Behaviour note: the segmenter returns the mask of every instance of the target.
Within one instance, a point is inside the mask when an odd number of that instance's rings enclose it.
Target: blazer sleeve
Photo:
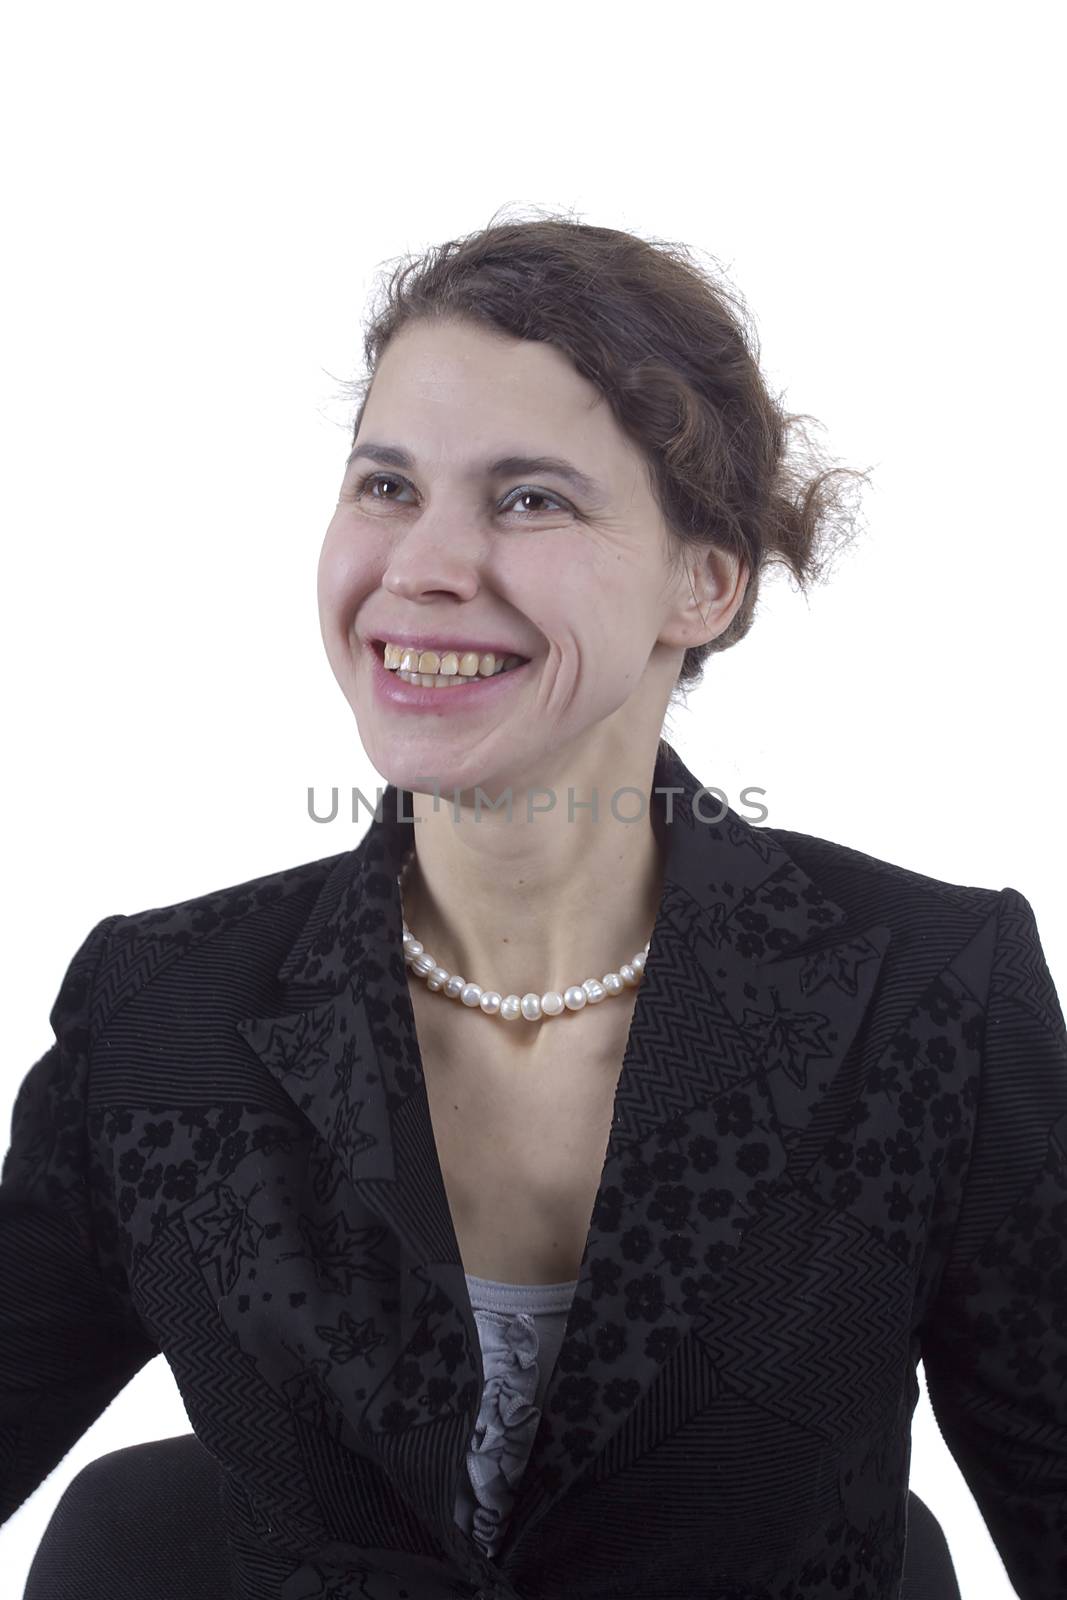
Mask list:
[[[1000,891],[973,1143],[951,1251],[922,1332],[922,1357],[930,1399],[941,1433],[971,1490],[1020,1600],[1062,1600],[1067,1593],[1067,1036],[1062,1009],[1046,962],[1031,906],[1017,890]]]
[[[70,963],[49,1017],[55,1042],[25,1076],[14,1104],[10,1144],[0,1174],[0,1522],[6,1520],[39,1484],[156,1349],[130,1307],[121,1268],[101,1264],[94,1234],[94,1209],[107,1202],[92,1191],[86,1116],[94,980],[116,915],[93,927]]]

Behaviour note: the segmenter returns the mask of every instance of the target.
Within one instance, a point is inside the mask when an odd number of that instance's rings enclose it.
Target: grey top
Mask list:
[[[465,1476],[461,1474],[455,1521],[492,1557],[503,1538],[517,1487],[528,1459],[540,1417],[540,1405],[559,1352],[577,1281],[540,1285],[516,1285],[465,1274],[479,1336],[485,1377],[480,1407],[468,1447]]]

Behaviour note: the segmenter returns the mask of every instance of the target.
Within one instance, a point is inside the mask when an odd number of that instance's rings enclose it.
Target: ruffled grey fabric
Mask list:
[[[547,1285],[512,1285],[466,1275],[480,1340],[485,1379],[479,1410],[466,1456],[466,1482],[461,1485],[456,1519],[491,1558],[500,1546],[540,1420],[540,1400],[550,1374],[548,1355],[555,1364],[576,1282]]]
[[[527,1461],[540,1418],[540,1409],[535,1400],[538,1378],[539,1337],[532,1316],[523,1312],[511,1317],[493,1312],[475,1311],[481,1339],[485,1380],[480,1409],[467,1455],[467,1471],[477,1501],[472,1524],[473,1537],[491,1554],[502,1536],[516,1490]]]

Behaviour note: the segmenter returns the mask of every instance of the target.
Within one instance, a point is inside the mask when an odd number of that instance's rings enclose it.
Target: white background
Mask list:
[[[867,535],[809,602],[782,581],[770,586],[750,638],[712,663],[705,685],[667,730],[689,767],[736,799],[745,783],[766,788],[770,824],[815,833],[950,882],[1021,889],[1033,905],[1057,987],[1067,991],[1067,912],[1061,839],[1064,559],[1061,125],[1054,7],[655,4],[627,21],[611,6],[381,8],[325,4],[56,5],[41,0],[7,22],[0,92],[3,141],[3,662],[6,703],[3,1134],[21,1076],[52,1041],[47,1016],[70,956],[101,917],[161,905],[349,847],[364,829],[309,821],[307,787],[375,783],[318,638],[313,569],[342,471],[348,416],[340,381],[360,375],[361,320],[377,270],[387,259],[484,225],[498,206],[543,206],[710,252],[754,308],[770,383],[826,427],[819,439],[843,465],[872,468]],[[17,1597],[44,1525],[72,1474],[102,1452],[189,1426],[167,1368],[152,1362],[0,1533],[3,1597]],[[966,1600],[1008,1600],[1013,1590],[923,1396],[914,1424],[913,1485],[945,1524]]]

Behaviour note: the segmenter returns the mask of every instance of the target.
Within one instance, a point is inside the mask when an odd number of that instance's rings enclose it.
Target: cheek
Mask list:
[[[376,582],[375,554],[370,541],[356,541],[344,526],[343,519],[336,516],[327,529],[318,559],[316,582],[320,622],[324,635],[343,633],[350,627],[356,611]]]
[[[338,569],[339,565],[336,546],[332,545],[328,534],[319,555],[316,578],[316,587],[320,619],[324,632],[331,626],[336,609],[337,597],[342,591],[343,587]]]

